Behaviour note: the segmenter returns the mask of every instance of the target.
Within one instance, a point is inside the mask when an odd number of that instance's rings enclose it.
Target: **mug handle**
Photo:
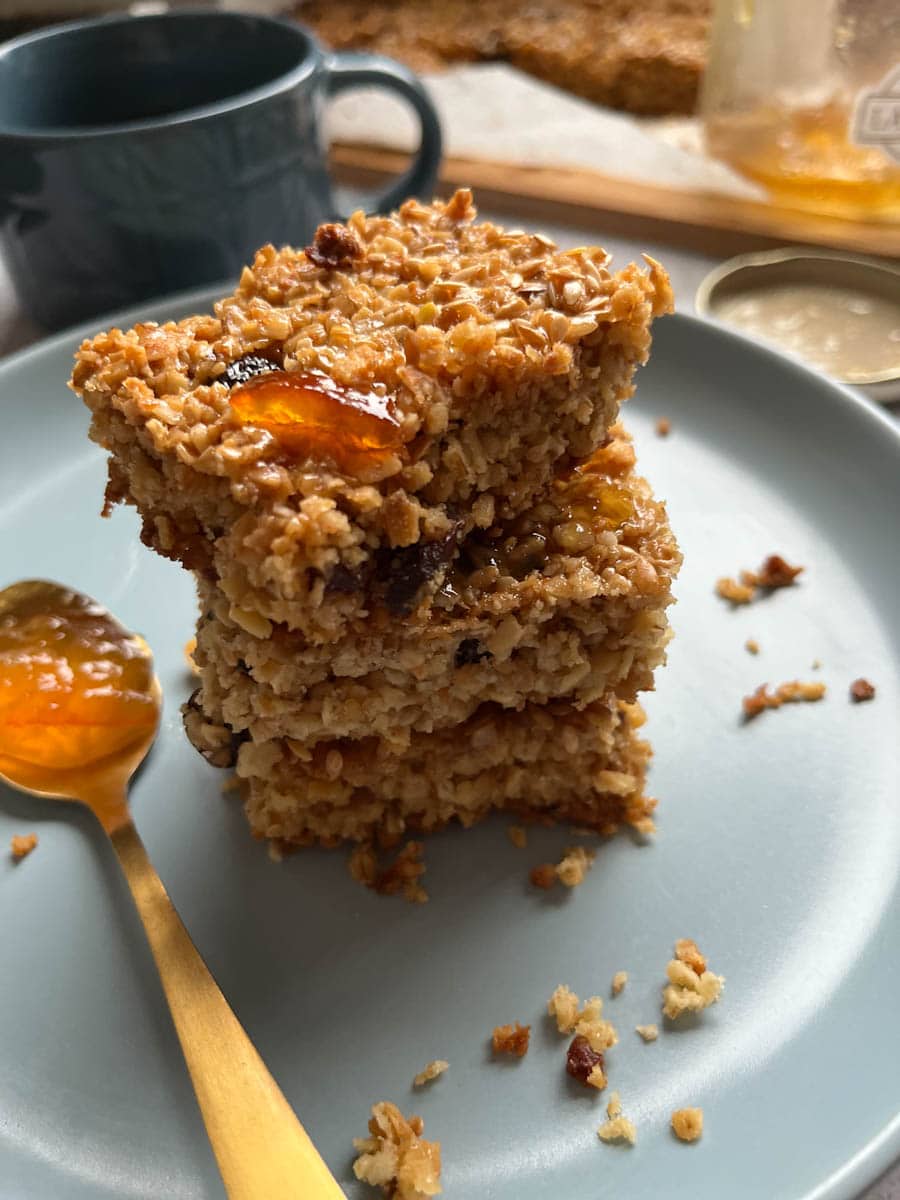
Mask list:
[[[442,136],[437,112],[420,81],[412,71],[390,58],[369,53],[342,53],[328,56],[325,62],[327,95],[331,97],[347,90],[367,86],[378,86],[397,93],[411,105],[419,119],[421,133],[419,147],[409,168],[396,182],[374,197],[370,203],[374,211],[384,212],[396,207],[411,195],[428,202],[432,199],[442,152]]]

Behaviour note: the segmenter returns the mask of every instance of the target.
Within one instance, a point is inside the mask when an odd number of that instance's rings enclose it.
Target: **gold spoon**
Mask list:
[[[345,1197],[228,1004],[192,942],[151,863],[130,816],[127,800],[128,783],[155,740],[162,698],[149,647],[89,597],[47,581],[27,581],[0,590],[0,779],[23,791],[50,798],[81,801],[94,813],[113,845],[146,932],[225,1188],[231,1200],[332,1200]]]

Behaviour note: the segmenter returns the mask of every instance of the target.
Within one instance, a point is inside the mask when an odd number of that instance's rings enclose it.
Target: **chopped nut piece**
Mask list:
[[[850,695],[853,702],[857,703],[867,701],[873,699],[876,693],[876,689],[869,681],[864,678],[859,678],[850,685]]]
[[[748,639],[745,643],[745,648],[747,652],[753,655],[758,655],[760,648],[759,643],[754,639]]]
[[[636,1031],[643,1040],[648,1043],[657,1040],[659,1031],[657,1024],[647,1024],[645,1025],[639,1025],[635,1027]]]
[[[755,589],[751,586],[743,584],[730,577],[722,577],[716,581],[716,591],[718,595],[736,605],[750,603],[755,595]]]
[[[622,1109],[620,1097],[618,1091],[613,1091],[610,1096],[606,1108],[608,1118],[614,1118],[621,1115]]]
[[[682,938],[677,940],[675,944],[675,955],[678,960],[685,963],[695,971],[697,975],[702,975],[706,969],[706,961],[693,939]]]
[[[623,970],[615,973],[612,980],[611,989],[613,996],[619,995],[625,987],[628,980],[628,973]]]
[[[785,703],[804,702],[813,702],[821,700],[826,694],[826,684],[819,682],[803,682],[794,680],[778,685],[774,692],[770,692],[766,684],[761,685],[751,694],[743,699],[742,703],[745,716],[750,719],[766,709],[778,709]]]
[[[623,1116],[618,1116],[609,1120],[598,1129],[598,1137],[605,1142],[624,1142],[630,1145],[634,1145],[636,1141],[636,1130],[632,1121]]]
[[[739,581],[729,577],[722,578],[717,581],[716,590],[719,595],[734,604],[750,603],[755,597],[757,588],[772,590],[793,585],[796,578],[805,568],[792,566],[779,555],[775,554],[767,557],[757,572],[741,570]]]
[[[26,835],[14,835],[11,839],[10,850],[12,858],[16,861],[21,861],[35,849],[38,843],[38,838],[36,834],[31,833]]]
[[[354,1147],[358,1154],[352,1168],[357,1179],[382,1188],[385,1194],[397,1200],[421,1200],[441,1193],[440,1175],[441,1167],[440,1143],[422,1139],[423,1125],[420,1117],[405,1118],[397,1107],[388,1101],[373,1105],[369,1127],[370,1137],[354,1139]]]
[[[346,269],[356,260],[362,258],[364,253],[363,247],[355,233],[344,225],[333,223],[327,223],[319,226],[315,234],[313,243],[305,249],[306,257],[317,267],[329,269]]]
[[[578,886],[582,883],[595,858],[595,852],[582,846],[576,846],[565,849],[564,856],[556,866],[556,875],[565,886],[571,888]]]
[[[449,1063],[444,1060],[433,1060],[420,1072],[414,1077],[413,1084],[414,1087],[420,1087],[441,1075],[448,1069]]]
[[[547,890],[553,887],[557,880],[556,869],[553,863],[543,863],[533,868],[530,873],[530,882],[536,887]]]
[[[774,554],[767,557],[758,571],[754,575],[752,580],[757,586],[768,589],[775,589],[792,585],[796,577],[803,572],[804,567],[789,565],[779,554]],[[750,573],[744,572],[741,577],[744,582],[748,582]]]
[[[669,419],[662,417],[657,420],[656,425],[656,432],[659,437],[667,437],[671,431],[671,423]]]
[[[507,828],[507,834],[512,844],[518,848],[525,848],[527,844],[527,833],[523,826],[512,825]]]
[[[605,1086],[605,1077],[603,1073],[604,1060],[602,1052],[593,1049],[587,1037],[581,1034],[577,1034],[569,1045],[566,1056],[566,1072],[586,1085],[597,1068],[604,1082],[600,1086]]]
[[[676,956],[681,951],[682,957],[676,957],[667,964],[666,972],[669,982],[663,989],[663,1015],[674,1021],[686,1012],[696,1012],[708,1007],[719,1000],[725,980],[706,969],[706,961],[693,942],[688,939],[680,939],[676,946]],[[703,967],[702,972],[696,969],[701,963]]]
[[[510,1054],[520,1058],[524,1056],[529,1048],[530,1036],[530,1025],[520,1025],[517,1021],[515,1025],[509,1024],[495,1027],[492,1034],[492,1049],[495,1054]]]
[[[703,1110],[695,1107],[676,1110],[671,1114],[671,1126],[677,1137],[682,1141],[693,1142],[701,1136],[703,1129]]]

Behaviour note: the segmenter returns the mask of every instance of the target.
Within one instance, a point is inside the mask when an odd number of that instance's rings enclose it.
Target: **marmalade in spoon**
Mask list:
[[[158,719],[158,701],[151,654],[144,640],[124,629],[107,610],[85,595],[41,580],[15,584],[0,593],[0,756],[52,770],[70,770],[86,767],[152,735]]]
[[[275,369],[255,376],[233,388],[230,398],[232,411],[242,425],[254,426],[266,429],[289,455],[330,460],[341,470],[351,473],[382,463],[402,447],[401,425],[390,398],[371,392],[361,392],[345,387],[319,371],[291,372]]]

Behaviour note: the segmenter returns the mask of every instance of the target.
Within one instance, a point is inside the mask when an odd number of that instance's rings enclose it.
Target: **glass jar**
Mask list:
[[[701,103],[709,151],[767,189],[777,203],[856,219],[900,221],[900,0],[715,0],[710,57]]]

